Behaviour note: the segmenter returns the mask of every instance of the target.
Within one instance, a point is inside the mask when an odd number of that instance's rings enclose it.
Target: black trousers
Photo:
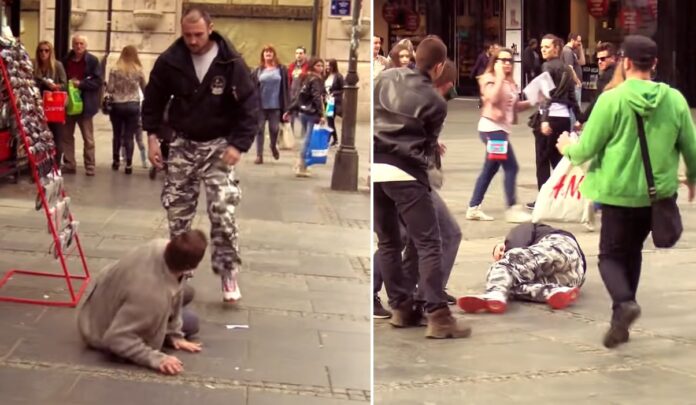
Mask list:
[[[113,162],[117,164],[120,160],[120,151],[123,145],[126,150],[126,165],[130,167],[132,164],[132,159],[135,142],[135,137],[138,127],[140,112],[140,106],[139,102],[126,102],[124,103],[114,103],[110,115],[113,130],[112,151]]]
[[[562,157],[556,146],[559,136],[565,131],[570,131],[570,118],[565,117],[549,117],[549,123],[552,129],[552,134],[547,136],[541,133],[540,127],[534,130],[536,159],[536,173],[538,189],[540,189],[549,178],[552,170],[561,161]]]
[[[635,301],[641,272],[643,244],[650,232],[651,224],[651,207],[638,208],[618,207],[603,204],[602,208],[599,261],[599,270],[606,288],[612,299],[614,312],[621,302]]]
[[[329,127],[333,130],[331,133],[332,144],[337,143],[338,143],[338,133],[335,126],[335,115],[332,117],[328,117],[327,119],[327,123]]]
[[[393,308],[403,308],[404,304],[411,301],[418,281],[422,292],[426,311],[431,312],[439,308],[447,306],[446,295],[444,291],[443,273],[441,269],[441,258],[442,252],[439,227],[429,188],[417,181],[374,183],[374,221],[375,231],[378,237],[378,256],[382,269],[382,276],[389,300],[389,305]],[[419,280],[405,275],[402,265],[402,251],[405,245],[400,231],[399,216],[404,221],[408,238],[413,241],[418,253],[418,262]]]

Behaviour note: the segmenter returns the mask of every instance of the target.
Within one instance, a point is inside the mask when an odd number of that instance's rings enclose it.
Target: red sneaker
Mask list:
[[[468,313],[488,312],[497,314],[504,313],[506,309],[506,304],[505,300],[488,297],[484,295],[472,295],[470,296],[464,296],[459,298],[457,302],[458,306],[464,311]]]
[[[563,309],[567,307],[574,302],[577,298],[580,290],[576,287],[561,287],[551,291],[551,292],[547,298],[547,303],[551,308],[556,309]]]

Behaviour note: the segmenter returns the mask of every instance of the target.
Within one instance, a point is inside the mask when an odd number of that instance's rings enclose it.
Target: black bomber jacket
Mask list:
[[[167,113],[169,126],[177,135],[193,141],[207,141],[222,137],[226,138],[229,144],[244,152],[249,150],[258,131],[258,115],[260,111],[260,103],[257,89],[250,76],[250,71],[242,57],[219,33],[213,32],[209,38],[218,44],[218,52],[201,84],[196,74],[190,52],[181,37],[158,57],[150,74],[142,109],[142,119],[143,129],[149,133],[161,133],[164,113],[171,98]]]

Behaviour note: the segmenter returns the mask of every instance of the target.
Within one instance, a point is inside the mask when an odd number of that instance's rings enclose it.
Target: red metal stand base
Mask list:
[[[4,286],[6,282],[10,280],[13,275],[20,274],[30,276],[34,276],[65,279],[67,281],[71,297],[71,301],[52,301],[14,297],[0,296],[0,301],[41,305],[67,307],[75,307],[77,306],[89,283],[90,276],[85,276],[71,275],[67,277],[62,274],[48,273],[44,272],[21,270],[12,269],[0,280],[0,289]],[[82,281],[80,288],[76,293],[73,289],[72,280],[78,280]]]

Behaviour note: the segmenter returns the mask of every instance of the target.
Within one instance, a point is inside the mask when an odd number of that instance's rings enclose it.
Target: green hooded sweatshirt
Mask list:
[[[678,173],[680,152],[684,157],[687,168],[687,179],[690,184],[696,183],[696,135],[688,104],[680,92],[665,84],[642,80],[630,79],[621,85],[602,94],[598,100],[578,142],[565,148],[564,154],[576,166],[593,159],[580,190],[586,198],[604,204],[625,207],[646,207],[650,205],[638,134],[635,111],[643,117],[650,159],[653,170],[658,199],[674,195],[679,188]]]

